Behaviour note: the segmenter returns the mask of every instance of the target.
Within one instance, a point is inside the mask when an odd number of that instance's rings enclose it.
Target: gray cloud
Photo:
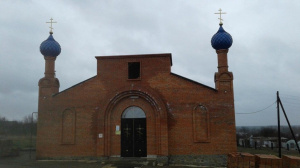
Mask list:
[[[217,70],[217,55],[210,45],[210,38],[218,31],[218,15],[213,15],[220,7],[227,13],[224,17],[224,29],[233,36],[233,44],[228,55],[229,70],[233,72],[234,76],[235,99],[236,113],[242,113],[251,112],[263,109],[274,102],[276,91],[279,90],[292,124],[299,124],[300,92],[298,85],[300,78],[298,73],[300,60],[299,51],[300,37],[299,2],[247,1],[190,1],[140,1],[134,0],[122,1],[118,0],[106,1],[33,1],[0,1],[0,10],[4,13],[0,17],[0,80],[0,115],[12,120],[18,120],[37,110],[38,80],[44,76],[44,58],[39,52],[39,44],[48,37],[49,25],[44,24],[52,17],[58,23],[54,25],[54,37],[60,44],[63,49],[56,62],[56,74],[61,84],[61,91],[96,74],[96,61],[95,56],[106,55],[140,54],[151,53],[172,53],[173,59],[173,72],[184,76],[214,88],[214,74]],[[276,125],[276,106],[273,106],[259,113],[248,115],[236,115],[236,125]]]

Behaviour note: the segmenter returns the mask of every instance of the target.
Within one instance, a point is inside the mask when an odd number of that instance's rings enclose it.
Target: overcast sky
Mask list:
[[[56,60],[56,75],[60,82],[60,90],[64,90],[86,79],[96,75],[96,61],[95,56],[110,55],[142,54],[161,53],[172,53],[173,62],[172,71],[173,72],[214,88],[214,74],[217,70],[217,56],[210,43],[211,38],[217,31],[219,27],[218,15],[213,14],[221,8],[227,14],[223,16],[224,29],[233,36],[233,44],[228,53],[229,70],[234,73],[235,113],[249,113],[259,111],[269,106],[266,110],[252,114],[236,114],[236,122],[237,126],[262,125],[276,125],[277,120],[276,113],[276,91],[279,91],[292,125],[300,125],[300,76],[299,72],[300,58],[300,1],[246,0],[233,1],[221,0],[208,1],[204,0],[104,0],[100,1],[88,0],[43,0],[11,0],[9,1],[0,1],[0,115],[10,120],[20,120],[25,116],[37,111],[38,101],[38,80],[44,76],[44,59],[39,50],[39,46],[49,35],[49,26],[45,23],[52,17],[58,23],[53,25],[54,38],[60,43],[62,51]]]

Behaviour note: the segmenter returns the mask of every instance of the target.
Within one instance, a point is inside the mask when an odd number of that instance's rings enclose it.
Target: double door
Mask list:
[[[146,118],[122,118],[121,121],[121,156],[124,157],[146,157],[147,155],[147,146],[146,125]]]

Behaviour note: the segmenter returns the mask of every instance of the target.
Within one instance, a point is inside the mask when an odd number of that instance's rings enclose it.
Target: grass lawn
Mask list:
[[[29,149],[31,146],[31,142],[30,135],[28,136],[9,136],[5,138],[13,141],[13,148],[16,149],[22,149],[20,150]],[[32,136],[32,148],[35,149],[36,143],[36,136]]]
[[[238,147],[238,152],[241,152],[253,154],[265,154],[278,156],[278,148],[274,148],[273,150],[270,148],[264,148],[258,149],[250,148]],[[288,151],[288,150],[282,148],[281,151],[282,155],[289,155],[296,156],[300,157],[300,155],[298,151],[296,150],[292,150]]]

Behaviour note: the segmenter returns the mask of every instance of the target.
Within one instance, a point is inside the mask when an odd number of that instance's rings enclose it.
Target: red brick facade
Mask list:
[[[236,152],[235,118],[234,111],[233,76],[228,70],[227,61],[227,50],[218,50],[218,71],[215,75],[216,88],[212,88],[178,75],[171,72],[172,60],[171,54],[157,54],[97,57],[97,75],[59,93],[59,83],[54,74],[55,59],[45,56],[46,64],[45,77],[39,81],[39,92],[37,150],[37,159],[48,158],[96,157],[119,157],[121,152],[121,136],[117,133],[116,128],[121,125],[121,115],[126,108],[133,106],[140,107],[146,113],[147,145],[147,156],[204,155],[226,155],[231,152]],[[128,79],[128,62],[140,62],[140,77],[136,79]]]

